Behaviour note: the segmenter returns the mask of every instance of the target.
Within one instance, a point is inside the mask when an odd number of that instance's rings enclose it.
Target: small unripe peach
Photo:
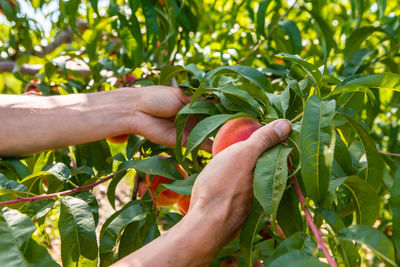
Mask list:
[[[129,137],[129,135],[125,134],[121,135],[120,135],[107,138],[107,140],[113,143],[123,143],[128,141]]]
[[[133,81],[137,80],[137,77],[129,73],[125,75],[125,81],[129,83],[129,82],[133,82]]]
[[[234,119],[224,124],[218,132],[213,143],[212,150],[212,155],[214,156],[218,154],[218,153],[231,145],[241,141],[243,141],[249,138],[253,132],[262,127],[262,125],[255,118],[249,117],[242,117],[240,118]]]
[[[183,195],[175,192],[169,189],[166,189],[159,193],[159,194],[156,199],[156,205],[159,206],[169,206],[174,204],[178,202],[183,196]],[[155,195],[158,187],[161,184],[173,181],[173,179],[167,178],[159,175],[155,175],[151,181],[150,185],[150,189],[153,195]],[[147,190],[147,187],[139,184],[138,196],[143,197]],[[178,165],[174,165],[178,170],[183,177],[185,179],[186,179],[188,175],[186,171],[179,165],[177,164]],[[158,156],[164,159],[170,157],[163,155]]]
[[[185,216],[187,213],[189,209],[190,203],[190,196],[186,195],[179,200],[178,205],[179,210],[182,215]]]

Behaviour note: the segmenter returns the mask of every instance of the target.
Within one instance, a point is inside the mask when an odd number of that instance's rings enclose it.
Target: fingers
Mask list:
[[[276,145],[281,142],[287,138],[291,130],[291,121],[284,119],[279,119],[268,124],[264,126],[256,131],[245,141],[247,146],[249,147],[257,158],[264,152],[268,149]]]

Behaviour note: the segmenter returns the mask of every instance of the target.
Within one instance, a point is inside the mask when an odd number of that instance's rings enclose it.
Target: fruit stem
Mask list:
[[[150,187],[151,183],[150,178],[150,174],[146,174],[146,182],[150,197],[151,197],[153,203],[153,207],[155,210],[157,216],[159,215],[159,211],[156,204],[156,199],[154,195],[154,193],[151,189]]]
[[[5,206],[18,203],[25,202],[31,202],[40,200],[45,199],[53,198],[62,196],[69,195],[74,193],[83,191],[94,188],[96,186],[109,180],[113,178],[117,175],[123,172],[125,170],[120,170],[122,171],[117,172],[97,181],[95,183],[83,186],[79,186],[72,189],[61,192],[51,194],[35,196],[36,197],[31,197],[19,198],[14,200],[4,201],[0,202],[0,206]]]
[[[302,192],[296,176],[294,174],[292,181],[292,183],[294,187],[302,208],[305,214],[307,223],[310,228],[312,231],[316,239],[318,246],[318,248],[322,251],[326,258],[329,264],[333,267],[337,267],[337,264],[329,252],[323,241],[321,232],[315,224],[313,220],[312,216],[308,208],[305,204],[305,200],[304,196]],[[293,173],[294,171],[290,158],[288,158],[288,165],[290,173]]]
[[[297,120],[301,118],[302,116],[303,118],[304,112],[301,113],[291,120],[292,123]]]

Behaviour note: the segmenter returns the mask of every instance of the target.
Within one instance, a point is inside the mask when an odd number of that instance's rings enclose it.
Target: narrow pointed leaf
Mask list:
[[[285,189],[288,175],[287,158],[292,149],[291,148],[287,148],[280,144],[267,151],[261,156],[257,162],[254,173],[254,184],[253,182],[254,195],[263,208],[268,217],[271,218],[271,223],[275,226],[276,213],[284,191]]]
[[[307,102],[305,108],[301,131],[300,145],[301,163],[301,172],[306,191],[308,196],[318,203],[322,203],[328,190],[334,153],[335,139],[335,134],[333,124],[333,118],[335,114],[335,101],[320,101],[317,96],[311,96]]]
[[[61,250],[63,266],[75,266],[79,265],[92,266],[97,266],[97,251],[98,253],[97,241],[95,231],[95,223],[90,206],[84,201],[78,198],[68,196],[60,199],[61,208],[60,209],[59,228],[61,240]]]

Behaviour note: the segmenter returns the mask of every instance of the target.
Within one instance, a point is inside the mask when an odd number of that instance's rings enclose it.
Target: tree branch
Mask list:
[[[92,184],[91,184],[84,186],[80,186],[73,189],[61,192],[51,194],[43,195],[32,197],[20,198],[13,200],[6,201],[0,202],[0,206],[6,206],[18,203],[27,202],[31,202],[40,200],[45,199],[53,198],[72,194],[78,192],[83,191],[94,188],[96,186],[109,180],[113,178],[117,175],[123,172],[124,171],[119,171],[104,178]]]
[[[326,258],[329,264],[333,267],[337,267],[337,264],[333,258],[330,254],[322,239],[322,234],[318,228],[315,224],[309,210],[305,204],[305,199],[300,187],[296,176],[294,174],[292,181],[292,183],[294,187],[302,208],[305,214],[307,223],[310,228],[312,231],[316,239],[318,246],[318,248],[322,251]],[[294,171],[290,158],[288,158],[288,165],[291,175]]]
[[[40,64],[24,64],[20,67],[19,71],[23,74],[26,75],[34,75],[38,73],[44,66]],[[12,73],[17,66],[16,62],[15,61],[7,60],[3,60],[5,61],[0,61],[0,73],[7,72],[8,72]],[[68,68],[68,70],[77,72],[81,74],[83,76],[87,76],[91,75],[91,70],[87,67],[76,66]],[[60,69],[59,73],[63,73],[62,69],[61,71]]]
[[[70,26],[67,29],[62,32],[55,38],[53,42],[52,42],[48,45],[44,47],[42,45],[42,50],[40,51],[35,51],[31,54],[39,57],[43,57],[48,54],[49,54],[55,50],[56,48],[65,43],[69,43],[72,42],[73,32]],[[86,22],[82,21],[78,21],[77,23],[77,27],[80,33],[81,32],[82,32],[88,28],[88,26]]]

